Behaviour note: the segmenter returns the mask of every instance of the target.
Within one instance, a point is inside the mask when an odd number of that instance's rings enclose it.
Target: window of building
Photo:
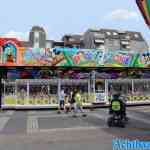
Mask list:
[[[111,35],[111,32],[106,32],[107,35]]]
[[[122,48],[124,49],[128,49],[128,45],[124,45],[123,43]]]
[[[128,35],[124,38],[129,39],[130,39],[130,36]]]
[[[138,34],[134,34],[135,38],[139,38],[139,35]]]
[[[99,43],[95,44],[97,49],[104,49],[105,48],[104,43]]]
[[[127,49],[130,49],[132,47],[128,46],[127,45]]]
[[[95,39],[95,43],[104,43],[104,39]]]
[[[94,35],[94,37],[99,39],[100,38],[104,38],[104,34],[103,34],[99,32],[95,32]]]
[[[76,39],[73,38],[69,38],[69,41],[72,42],[76,42]]]
[[[113,46],[111,47],[115,46],[116,42],[116,40],[114,39],[109,39],[109,46]]]
[[[119,34],[117,32],[113,32],[113,36],[114,34],[115,36]]]
[[[124,45],[129,45],[129,41],[121,41],[121,44]]]
[[[105,44],[104,46],[105,42],[104,39],[96,39],[95,41],[95,45],[97,49],[104,49],[104,48]]]
[[[121,41],[121,47],[124,49],[129,49],[129,41],[123,40],[125,41]]]

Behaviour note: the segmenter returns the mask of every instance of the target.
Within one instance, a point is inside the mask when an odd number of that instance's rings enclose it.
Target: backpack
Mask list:
[[[116,112],[121,111],[121,102],[118,100],[113,100],[111,104],[111,107],[112,111]]]

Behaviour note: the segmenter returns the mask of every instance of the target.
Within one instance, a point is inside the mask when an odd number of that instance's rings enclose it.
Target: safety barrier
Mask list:
[[[149,96],[147,95],[130,95],[132,96],[128,96],[128,101],[150,101],[150,94]]]
[[[150,95],[129,95],[128,97],[127,95],[127,100],[130,101],[150,101]],[[111,97],[109,95],[108,100],[111,100]]]
[[[28,98],[22,99],[19,97],[16,99],[16,97],[12,95],[8,95],[10,96],[5,96],[3,99],[3,104],[10,105],[45,105],[58,104],[58,97],[57,95],[53,95],[48,98],[44,98],[42,99],[38,98],[34,98],[26,99]],[[130,95],[128,96],[127,97],[128,101],[150,101],[150,95]],[[91,103],[96,102],[96,95],[93,93],[89,94],[90,95],[86,94],[83,94],[82,97],[82,102],[85,103]],[[108,101],[112,98],[108,97]],[[67,101],[66,103],[68,103]]]

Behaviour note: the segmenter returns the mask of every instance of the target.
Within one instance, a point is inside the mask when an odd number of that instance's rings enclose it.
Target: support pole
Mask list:
[[[109,80],[105,79],[105,102],[108,102],[109,100],[108,91],[109,93],[108,88],[108,81]]]
[[[4,85],[4,98],[6,95],[6,87],[5,80],[3,81]]]
[[[0,110],[2,107],[2,75],[0,78],[0,88],[1,86],[0,91]]]
[[[49,91],[50,93],[50,88],[48,84],[47,86],[47,94],[49,95],[50,94]]]
[[[95,80],[96,75],[95,71],[92,71],[92,92],[95,93],[95,88],[96,78]]]
[[[30,94],[29,96],[30,89],[30,85],[28,80],[27,83],[27,99],[29,102],[29,98]]]
[[[57,88],[58,101],[59,103],[60,97],[61,85],[61,80],[62,79],[58,78],[58,90]]]
[[[2,89],[2,83],[3,85],[2,80],[5,81],[6,78],[7,80],[7,68],[5,67],[0,67],[0,109],[2,109],[2,102],[3,104],[2,99],[2,95],[5,93],[2,93],[4,89]],[[1,56],[2,56],[2,55],[1,54]],[[1,60],[2,60],[2,59],[1,58]],[[4,88],[4,87],[3,86],[3,88]]]
[[[90,80],[88,80],[88,96],[90,93]]]
[[[15,90],[14,94],[17,100],[17,83],[15,79]]]
[[[132,79],[132,95],[134,95],[134,79]]]

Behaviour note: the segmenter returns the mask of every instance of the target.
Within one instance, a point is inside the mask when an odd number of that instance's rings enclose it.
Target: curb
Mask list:
[[[7,110],[12,110],[21,111],[36,110],[44,110],[42,111],[46,110],[53,111],[54,110],[58,110],[58,108],[56,107],[52,107],[46,108],[48,107],[44,108],[33,108],[35,107],[31,108],[21,108],[9,107],[7,108],[1,108],[0,111]],[[93,109],[108,108],[109,108],[109,104],[96,104],[98,105],[94,104],[90,106],[83,106],[84,109],[90,109],[92,112]],[[150,106],[150,103],[136,103],[134,104],[127,104],[127,107],[131,107],[138,106],[136,107],[145,106]]]

